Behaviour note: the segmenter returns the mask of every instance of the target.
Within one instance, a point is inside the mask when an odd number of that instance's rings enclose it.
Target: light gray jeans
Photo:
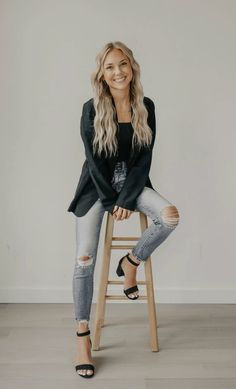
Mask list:
[[[76,234],[76,248],[75,263],[73,279],[73,293],[75,316],[76,322],[89,322],[93,293],[93,288],[94,272],[97,255],[97,250],[99,241],[100,231],[105,210],[99,198],[85,215],[81,217],[75,216]],[[170,223],[165,220],[161,212],[165,207],[174,205],[156,191],[145,186],[143,190],[137,198],[136,206],[136,210],[140,211],[147,215],[153,222],[142,234],[139,240],[135,246],[131,251],[134,256],[140,261],[145,261],[152,253],[168,236],[177,226],[178,221]],[[126,162],[122,161],[117,163],[112,180],[112,186],[118,193],[121,189],[125,180],[127,172],[127,167]],[[84,260],[79,258],[87,255],[90,259]]]

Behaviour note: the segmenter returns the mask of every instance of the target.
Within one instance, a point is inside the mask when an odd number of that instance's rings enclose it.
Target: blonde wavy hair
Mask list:
[[[103,79],[103,67],[106,56],[112,49],[116,48],[121,50],[127,57],[131,65],[133,73],[132,81],[130,83],[131,124],[133,128],[132,149],[136,145],[139,149],[143,146],[150,146],[152,139],[152,129],[147,125],[148,112],[143,101],[144,95],[142,86],[140,80],[140,66],[134,58],[132,50],[128,48],[125,44],[119,41],[107,43],[96,56],[97,69],[91,74],[91,82],[94,92],[94,106],[95,110],[94,125],[95,133],[93,141],[93,153],[100,155],[104,152],[106,157],[109,155],[116,154],[118,147],[116,135],[118,124],[116,117],[116,111],[108,84]]]

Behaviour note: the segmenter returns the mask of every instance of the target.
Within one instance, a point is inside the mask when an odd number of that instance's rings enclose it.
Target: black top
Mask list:
[[[118,131],[117,135],[118,143],[118,156],[117,161],[125,161],[127,162],[129,157],[132,145],[133,128],[131,122],[118,122]]]
[[[128,170],[126,179],[121,191],[118,194],[113,188],[111,182],[112,176],[117,160],[117,155],[107,158],[99,157],[97,154],[93,156],[93,146],[92,146],[95,130],[93,124],[95,113],[93,97],[84,103],[80,123],[80,132],[84,145],[86,159],[83,164],[78,183],[72,200],[67,211],[72,212],[79,217],[85,215],[99,197],[106,211],[111,213],[115,205],[134,211],[136,204],[136,199],[143,189],[146,186],[155,190],[152,185],[149,174],[152,158],[152,153],[156,135],[156,130],[155,107],[154,102],[145,95],[143,101],[148,112],[148,117],[147,121],[153,133],[152,141],[150,147],[144,147],[140,150],[136,148],[130,150],[127,164]],[[127,135],[127,128],[124,124],[119,127],[125,127],[120,138]]]

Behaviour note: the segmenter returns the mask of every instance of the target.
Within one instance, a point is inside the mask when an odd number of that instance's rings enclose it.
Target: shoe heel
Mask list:
[[[122,263],[123,258],[121,258],[118,265],[116,272],[116,273],[119,277],[124,275],[124,274],[123,270],[121,266],[121,261]]]

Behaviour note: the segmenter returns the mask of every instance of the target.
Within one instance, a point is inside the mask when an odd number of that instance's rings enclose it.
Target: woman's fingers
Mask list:
[[[127,215],[126,219],[127,219],[131,216],[134,211],[129,211],[127,208]]]
[[[119,207],[118,205],[115,205],[113,209],[112,214],[116,212]]]
[[[129,218],[131,216],[132,212],[133,211],[128,211],[128,215],[127,218]]]
[[[112,215],[115,220],[117,219],[117,215],[119,207],[118,205],[115,205],[112,212]]]
[[[133,212],[121,207],[115,208],[116,207],[118,206],[115,206],[113,211],[113,213],[116,209],[116,211],[113,216],[116,221],[121,220],[128,219],[132,213]]]
[[[120,207],[119,207],[116,205],[113,210],[113,218],[116,220],[120,220],[120,215],[121,211]]]
[[[128,210],[124,209],[123,208],[122,217],[121,215],[121,220],[127,219],[128,217]]]
[[[117,212],[117,220],[122,220],[123,210],[123,208],[119,207],[119,208]]]

